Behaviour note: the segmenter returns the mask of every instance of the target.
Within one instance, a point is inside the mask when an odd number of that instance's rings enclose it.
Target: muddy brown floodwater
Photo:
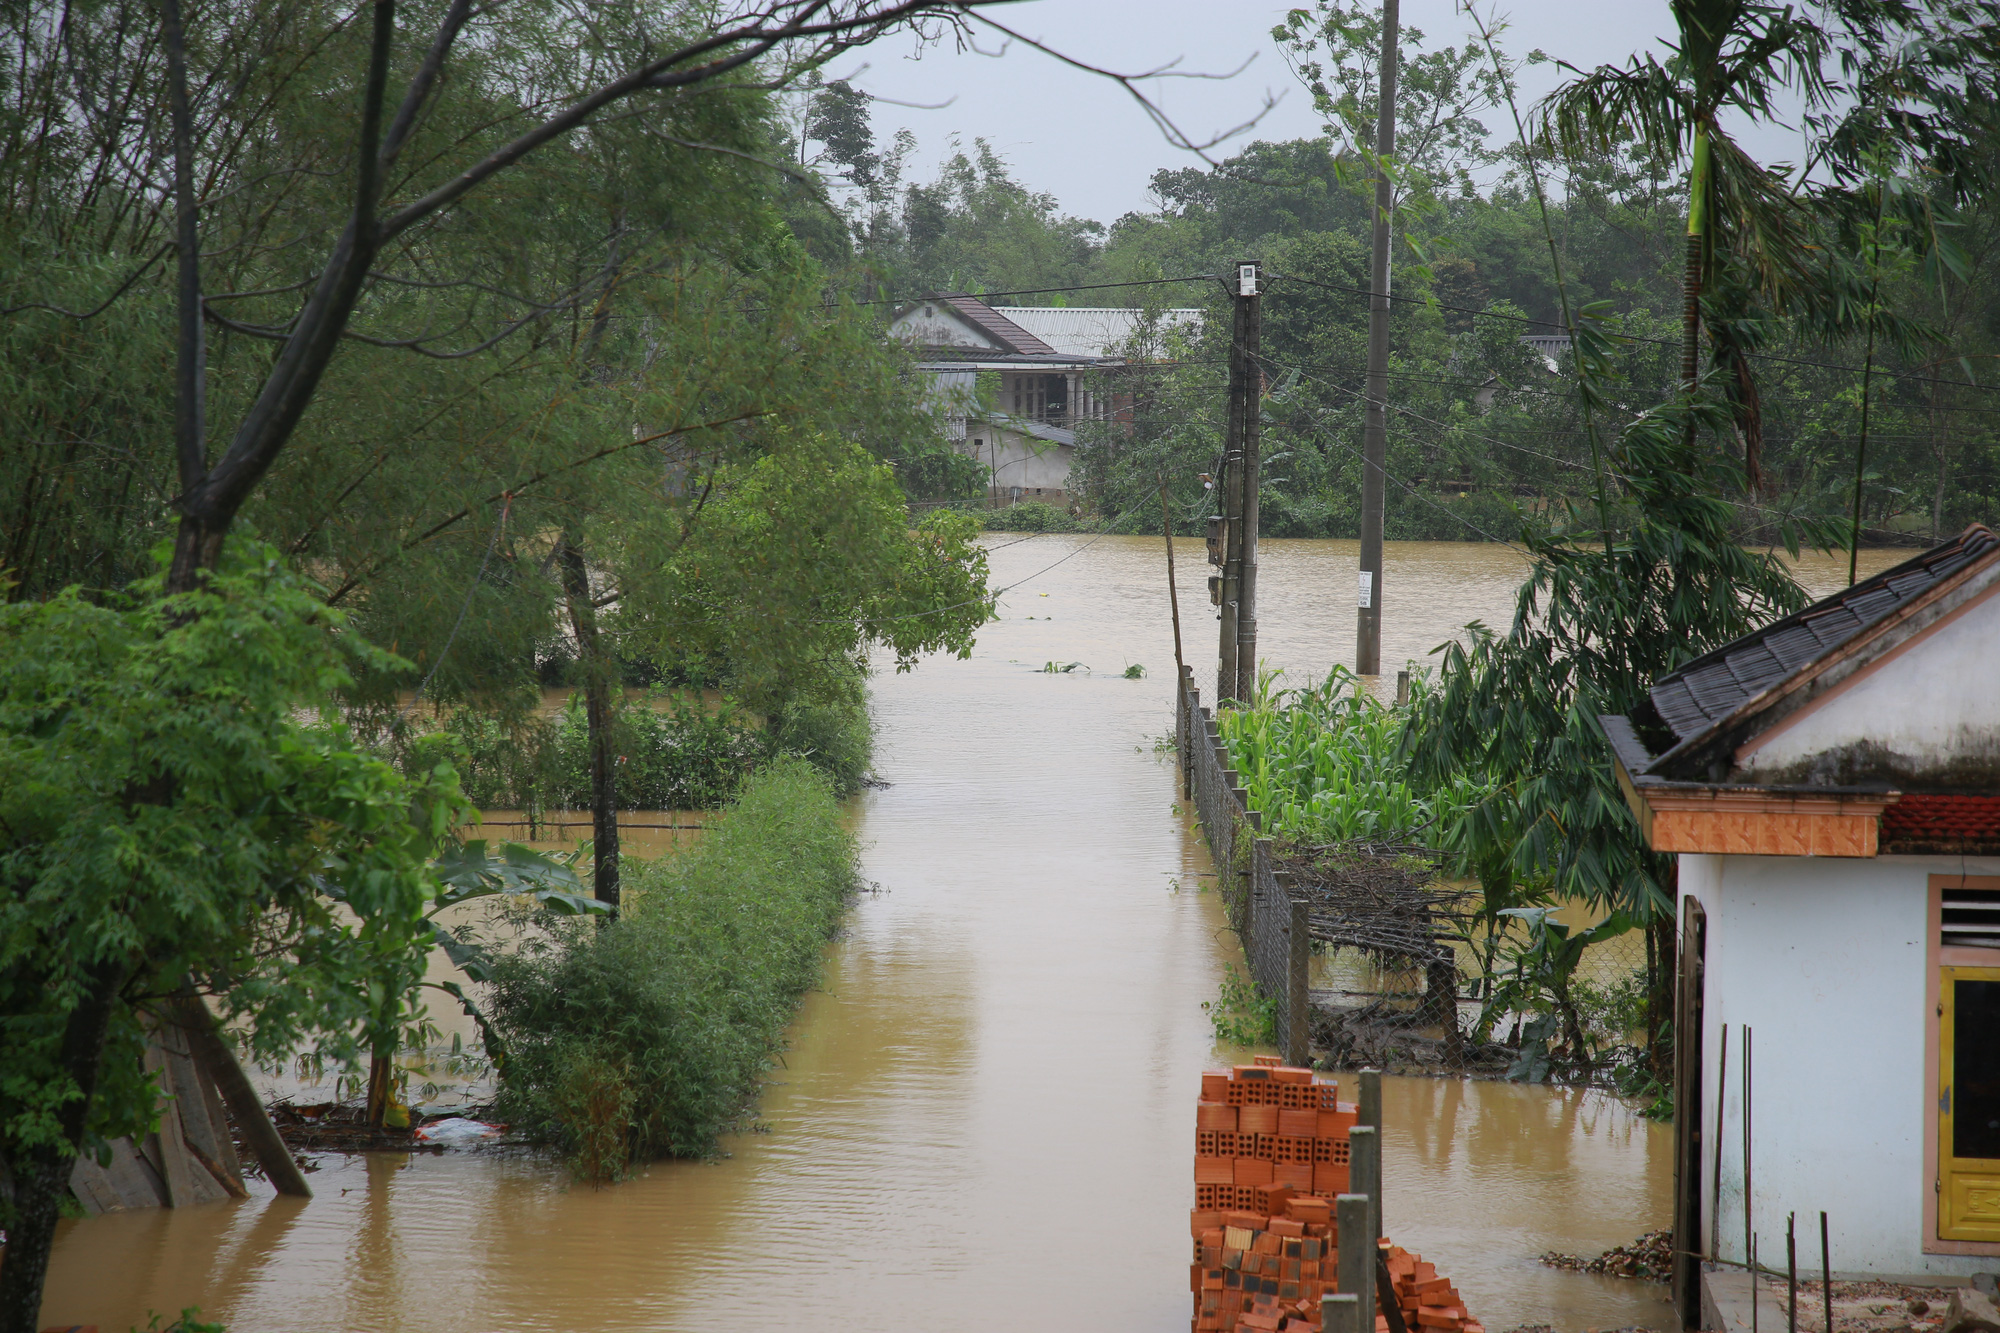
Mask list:
[[[858,902],[762,1105],[763,1129],[728,1140],[724,1161],[661,1163],[614,1189],[570,1188],[556,1167],[512,1152],[323,1159],[309,1204],[272,1197],[66,1223],[56,1250],[42,1323],[124,1329],[193,1304],[237,1333],[394,1329],[473,1333],[505,1329],[701,1330],[791,1327],[842,1333],[1039,1329],[1158,1333],[1185,1328],[1193,1115],[1199,1073],[1240,1053],[1215,1049],[1204,1013],[1232,951],[1215,894],[1199,890],[1208,859],[1175,809],[1175,772],[1153,745],[1171,726],[1172,648],[1158,540],[993,537],[994,585],[1013,585],[970,661],[939,660],[873,682],[883,788],[858,801],[868,877],[880,886]],[[1671,1170],[1668,1135],[1602,1094],[1490,1083],[1385,1079],[1386,1217],[1389,1231],[1451,1275],[1486,1326],[1668,1327],[1657,1287],[1542,1268],[1542,1250],[1592,1253],[1665,1223]],[[1456,544],[1390,545],[1383,661],[1419,660],[1468,619],[1504,626],[1523,566],[1507,548]],[[1298,679],[1351,657],[1356,559],[1352,542],[1270,541],[1263,548],[1262,655]],[[1215,624],[1206,606],[1198,542],[1179,544],[1189,661],[1212,676]],[[1817,589],[1840,582],[1826,560],[1806,570]]]

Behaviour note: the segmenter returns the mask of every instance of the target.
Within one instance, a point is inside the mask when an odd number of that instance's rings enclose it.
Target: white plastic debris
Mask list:
[[[414,1133],[418,1140],[446,1146],[464,1146],[501,1137],[503,1133],[503,1127],[485,1122],[459,1117],[453,1117],[423,1124]]]

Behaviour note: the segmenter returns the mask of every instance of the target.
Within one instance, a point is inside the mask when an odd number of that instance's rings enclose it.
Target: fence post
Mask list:
[[[1321,1297],[1322,1333],[1368,1333],[1363,1329],[1360,1319],[1359,1299],[1355,1294],[1347,1292],[1327,1292]]]
[[[1274,876],[1286,897],[1289,909],[1289,946],[1286,1005],[1289,1018],[1286,1057],[1288,1064],[1305,1067],[1310,1062],[1308,973],[1310,964],[1309,920],[1306,900],[1289,897],[1290,876]]]
[[[1346,1193],[1336,1197],[1337,1252],[1338,1286],[1341,1293],[1350,1295],[1356,1302],[1355,1329],[1373,1333],[1375,1301],[1374,1297],[1375,1257],[1378,1248],[1370,1226],[1373,1204],[1371,1199],[1361,1193]]]
[[[1381,1072],[1375,1069],[1365,1068],[1359,1072],[1358,1123],[1379,1131],[1382,1124],[1381,1093]]]
[[[1375,1217],[1379,1236],[1383,1225],[1381,1207],[1384,1184],[1381,1154],[1382,1110],[1381,1071],[1370,1068],[1359,1071],[1358,1125],[1370,1130],[1368,1139],[1372,1158],[1366,1191],[1376,1203]],[[1351,1170],[1351,1186],[1359,1191],[1362,1187]]]
[[[1381,1190],[1381,1166],[1379,1132],[1375,1127],[1357,1124],[1349,1130],[1350,1154],[1350,1188],[1356,1195],[1365,1195],[1369,1202],[1368,1215],[1363,1228],[1363,1234],[1372,1258],[1375,1240],[1382,1236]],[[1343,1226],[1342,1242],[1346,1239]]]
[[[1192,668],[1183,666],[1180,683],[1181,694],[1177,715],[1184,799],[1194,796],[1195,783],[1193,769],[1195,737],[1194,722],[1199,718],[1198,693],[1193,682]]]

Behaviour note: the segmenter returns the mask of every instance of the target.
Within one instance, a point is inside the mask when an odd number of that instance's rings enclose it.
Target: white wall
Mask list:
[[[984,440],[976,454],[977,459],[988,471],[987,484],[1005,498],[1015,486],[1023,487],[1025,498],[1036,498],[1035,490],[1065,491],[1068,484],[1073,448],[997,428],[988,423],[975,423],[969,427],[968,450],[972,439]],[[996,477],[992,449],[997,438],[1000,451]],[[1053,500],[1057,498],[1046,494],[1038,498]]]
[[[1994,688],[1996,662],[2000,662],[2000,587],[1892,656],[1786,727],[1750,746],[1740,761],[1749,776],[1778,773],[1859,744],[1869,743],[1889,752],[1899,771],[1917,774],[1963,760],[1994,762],[1995,737],[2000,737],[2000,689]]]
[[[954,346],[993,349],[998,348],[998,342],[960,317],[949,307],[933,304],[916,306],[895,319],[889,329],[892,336],[912,341],[922,346]]]
[[[1753,1197],[1760,1263],[1783,1268],[1786,1213],[1797,1211],[1801,1267],[1818,1271],[1818,1211],[1828,1212],[1835,1272],[1966,1274],[2000,1269],[2000,1257],[1926,1255],[1921,1251],[1923,1195],[1933,1187],[1923,1162],[1924,1118],[1936,1112],[1925,1074],[1928,875],[1935,873],[2000,874],[1997,858],[1883,857],[1869,860],[1682,855],[1679,891],[1697,898],[1707,913],[1703,1071],[1703,1249],[1715,1214],[1710,1189],[1718,1149],[1722,1155],[1720,1257],[1740,1261],[1744,1253],[1742,1024],[1754,1028]],[[1716,1134],[1718,1059],[1722,1025],[1731,1027],[1721,1135]]]

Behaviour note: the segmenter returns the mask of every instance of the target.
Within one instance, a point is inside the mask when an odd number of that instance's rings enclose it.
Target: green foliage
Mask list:
[[[792,704],[767,726],[766,734],[778,753],[795,755],[813,764],[832,780],[837,795],[845,797],[859,790],[867,781],[873,755],[873,732],[861,676],[850,676],[847,691],[827,692],[817,701],[802,700]]]
[[[981,527],[988,531],[1069,533],[1084,530],[1085,525],[1065,509],[1037,500],[1024,500],[1010,506],[986,510],[977,514]]]
[[[1478,42],[1422,52],[1422,31],[1403,26],[1398,33],[1399,56],[1395,98],[1398,139],[1392,167],[1401,194],[1412,192],[1473,194],[1472,170],[1485,166],[1500,156],[1487,144],[1487,126],[1477,117],[1502,103],[1506,90],[1505,76],[1490,67]],[[1326,124],[1330,136],[1363,161],[1372,161],[1379,96],[1377,85],[1383,24],[1377,9],[1340,0],[1316,0],[1311,8],[1293,8],[1272,32]]]
[[[699,697],[654,690],[647,698],[620,700],[613,725],[619,762],[618,791],[621,807],[637,809],[707,809],[719,806],[735,794],[744,776],[772,751],[770,737],[727,705],[711,711]],[[590,807],[589,738],[580,692],[552,719],[532,718],[511,726],[469,710],[447,717],[446,733],[464,749],[463,780],[469,799],[484,808],[585,809]]]
[[[903,199],[901,245],[896,256],[909,290],[953,292],[1012,291],[1035,286],[1060,286],[1082,281],[1104,227],[1099,223],[1059,215],[1053,195],[1035,192],[1014,179],[1004,161],[984,139],[977,139],[970,156],[956,145],[933,182],[910,186]]]
[[[631,542],[623,558],[628,605],[620,613],[621,632],[632,649],[678,674],[727,681],[747,706],[766,711],[842,698],[870,642],[890,648],[899,671],[911,669],[920,655],[938,650],[968,657],[975,632],[990,616],[985,553],[970,515],[935,509],[911,526],[892,470],[853,442],[814,432],[786,431],[774,436],[769,451],[754,460],[716,470],[699,525],[677,542],[665,534]]]
[[[1406,840],[1441,821],[1448,821],[1487,793],[1485,788],[1460,771],[1430,785],[1414,784],[1400,746],[1406,715],[1377,701],[1363,690],[1358,676],[1338,665],[1318,685],[1266,694],[1252,707],[1221,710],[1217,725],[1248,794],[1250,808],[1263,814],[1265,830],[1294,841],[1313,844]],[[1421,677],[1412,683],[1419,697],[1426,691]]]
[[[161,1322],[162,1316],[155,1312],[151,1313],[145,1333],[226,1333],[226,1328],[223,1324],[205,1322],[198,1319],[199,1307],[186,1307],[173,1323],[162,1326]]]
[[[1476,1023],[1475,1033],[1484,1041],[1502,1016],[1513,1013],[1522,1017],[1520,1052],[1508,1076],[1530,1082],[1544,1082],[1553,1075],[1587,1080],[1595,1064],[1595,1049],[1576,987],[1575,972],[1588,948],[1634,929],[1633,919],[1618,912],[1594,926],[1577,931],[1555,920],[1553,910],[1546,907],[1503,908],[1500,915],[1522,921],[1527,937],[1509,942],[1497,980]]]
[[[1218,998],[1213,1001],[1203,1002],[1201,1007],[1210,1020],[1216,1042],[1243,1047],[1268,1046],[1276,1042],[1277,999],[1260,995],[1254,983],[1247,975],[1238,973],[1234,963],[1227,963]]]
[[[615,923],[555,923],[495,966],[488,1010],[511,1050],[495,1112],[524,1133],[565,1153],[582,1179],[613,1179],[630,1162],[664,1155],[699,1156],[713,1152],[715,1137],[750,1109],[800,996],[817,981],[825,945],[857,884],[853,844],[827,778],[800,759],[779,759],[755,774],[732,807],[691,847],[655,863],[628,865],[624,909]]]
[[[426,863],[447,832],[469,814],[450,766],[435,761],[408,778],[355,744],[329,702],[357,666],[386,664],[289,576],[273,551],[252,547],[200,591],[163,599],[157,576],[99,605],[72,589],[40,602],[0,607],[0,944],[0,1028],[9,1057],[0,1079],[0,1148],[8,1157],[66,1142],[62,1123],[83,1091],[62,1054],[66,1026],[97,1006],[108,1026],[99,1082],[84,1121],[89,1139],[146,1131],[156,1117],[155,1092],[139,1061],[143,997],[170,993],[186,982],[216,995],[259,1059],[278,1060],[312,1039],[323,1056],[344,1063],[400,1036],[431,938],[424,916],[436,888]]]
[[[1566,524],[1526,523],[1521,537],[1534,559],[1530,576],[1520,589],[1513,625],[1504,637],[1473,625],[1470,641],[1444,644],[1434,689],[1416,704],[1406,742],[1412,772],[1420,781],[1443,782],[1469,769],[1489,774],[1494,784],[1468,814],[1460,848],[1472,858],[1505,866],[1524,881],[1551,875],[1558,892],[1647,921],[1671,909],[1664,856],[1647,850],[1614,777],[1597,716],[1637,710],[1656,676],[1804,605],[1805,596],[1777,552],[1752,552],[1739,545],[1725,493],[1740,473],[1686,428],[1722,428],[1725,410],[1712,402],[1664,406],[1633,424],[1609,447],[1609,462],[1626,481],[1610,534],[1595,528],[1588,506],[1572,506]]]

